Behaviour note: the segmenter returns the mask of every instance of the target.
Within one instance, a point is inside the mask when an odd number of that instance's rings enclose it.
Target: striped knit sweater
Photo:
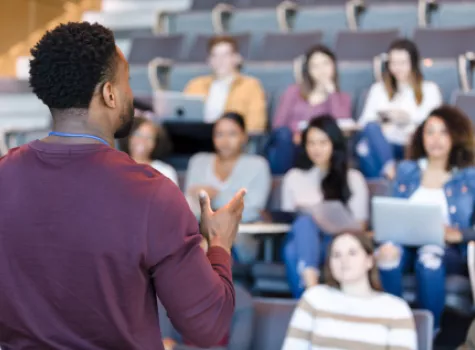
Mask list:
[[[375,293],[374,297],[368,298],[362,298],[347,295],[336,289],[323,285],[319,285],[306,291],[293,314],[282,350],[413,350],[417,349],[417,343],[414,320],[410,309],[404,300],[385,293]]]

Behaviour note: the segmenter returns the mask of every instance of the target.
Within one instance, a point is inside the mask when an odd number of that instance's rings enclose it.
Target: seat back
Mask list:
[[[414,0],[410,1],[392,0],[387,1],[365,1],[365,8],[358,17],[358,27],[362,30],[376,30],[398,28],[403,34],[408,35],[412,34],[413,30],[418,27],[418,3]]]
[[[436,3],[439,6],[433,6],[430,15],[430,23],[432,27],[445,28],[456,28],[474,25],[475,9],[475,3],[471,1],[461,0],[437,0]]]
[[[455,99],[455,106],[459,108],[468,115],[468,116],[472,122],[472,124],[475,129],[475,94],[469,94],[457,93]]]
[[[280,33],[274,33],[266,34],[254,58],[255,61],[292,61],[296,58],[304,53],[313,46],[319,44],[322,40],[323,35],[322,32],[316,31],[315,32],[301,33],[288,33],[284,34]]]
[[[254,337],[252,346],[252,350],[274,350],[281,349],[284,341],[288,326],[298,300],[287,299],[259,298],[254,298],[255,317],[254,320]]]
[[[341,61],[372,61],[374,57],[384,52],[386,52],[392,41],[399,37],[399,31],[395,29],[390,29],[390,30],[358,32],[345,31],[338,33],[335,50],[337,58]]]
[[[187,84],[190,80],[199,76],[203,75],[212,74],[209,66],[204,63],[198,64],[177,64],[173,65],[170,71],[168,89],[174,91],[183,91]]]
[[[132,42],[128,62],[132,65],[146,65],[153,59],[158,57],[177,60],[181,57],[183,41],[184,40],[182,35],[170,35],[168,36],[146,37],[138,37],[133,39]]]
[[[448,29],[421,28],[416,30],[414,34],[414,41],[419,50],[421,57],[435,59],[446,59],[450,58],[455,59],[460,55],[468,51],[472,51],[475,47],[475,27],[470,28]]]
[[[457,59],[424,59],[422,63],[422,72],[425,80],[434,81],[439,86],[445,102],[449,102],[453,91],[460,89],[460,81],[458,73]]]
[[[434,319],[432,313],[426,310],[413,310],[413,314],[415,322],[417,334],[418,346],[418,350],[432,350],[433,346],[433,335]]]
[[[281,209],[281,199],[282,185],[282,181],[283,177],[279,176],[274,176],[273,178],[271,192],[269,196],[269,198],[267,208],[270,211],[280,211]]]
[[[217,5],[221,3],[225,3],[232,4],[232,0],[193,0],[190,9],[192,11],[199,11],[203,10],[207,11],[211,10]]]
[[[313,1],[314,6],[302,6],[297,13],[295,19],[293,29],[297,32],[308,32],[314,30],[318,30],[324,33],[323,43],[331,47],[333,47],[336,35],[339,31],[348,29],[345,6],[343,1],[330,0],[330,1],[317,5],[318,1]]]

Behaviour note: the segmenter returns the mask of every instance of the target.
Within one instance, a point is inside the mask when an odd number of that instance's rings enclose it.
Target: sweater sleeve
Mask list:
[[[291,169],[284,177],[282,181],[281,198],[281,210],[283,211],[292,212],[296,211],[296,206],[295,199],[292,192],[292,187],[294,175],[293,174],[293,170]]]
[[[267,163],[264,159],[259,159],[259,163],[252,164],[247,171],[254,171],[255,175],[247,186],[247,193],[244,200],[244,209],[242,217],[242,222],[250,222],[258,220],[262,210],[264,210],[267,204],[272,184],[272,179],[269,167]]]
[[[311,342],[316,310],[314,308],[310,303],[308,299],[308,291],[303,294],[303,295],[296,308],[291,319],[285,340],[283,345],[282,350],[308,350],[312,348],[312,344]]]
[[[261,132],[265,131],[267,121],[266,96],[263,88],[258,80],[253,80],[249,89],[252,93],[249,100],[245,117],[247,130],[250,132]]]
[[[291,125],[291,112],[295,98],[295,97],[298,92],[298,87],[295,85],[293,85],[288,88],[281,97],[279,102],[278,107],[273,119],[273,126],[272,124],[273,129],[285,126],[290,127]]]
[[[144,257],[144,264],[149,267],[149,275],[154,285],[157,296],[164,306],[175,329],[184,337],[200,347],[209,347],[217,343],[229,332],[235,305],[235,294],[232,280],[231,265],[231,257],[225,250],[219,247],[211,247],[206,256],[200,246],[202,237],[200,233],[198,224],[179,189],[167,180],[163,185],[159,186],[151,201],[148,217],[147,253]]]
[[[393,319],[390,325],[388,340],[388,350],[417,350],[417,337],[414,319],[411,311],[409,307],[405,302],[401,302],[399,309],[404,312],[400,317]]]
[[[351,169],[348,177],[349,187],[351,192],[351,196],[348,203],[349,208],[355,219],[360,222],[366,222],[369,217],[369,192],[367,184],[362,174],[358,170]]]
[[[329,96],[330,113],[334,118],[339,119],[346,119],[351,118],[352,114],[351,111],[352,107],[351,100],[350,96],[346,93],[336,92]]]

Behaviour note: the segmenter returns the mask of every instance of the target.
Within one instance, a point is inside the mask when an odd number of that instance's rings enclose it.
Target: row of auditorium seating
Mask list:
[[[251,350],[276,350],[281,349],[292,314],[297,304],[297,300],[292,300],[272,298],[253,298],[254,311],[253,336],[251,346]],[[413,314],[416,326],[418,345],[417,350],[432,350],[433,332],[433,317],[428,311],[422,310],[413,310]],[[160,322],[162,331],[167,328],[169,321],[163,316],[167,314],[162,305],[159,310]],[[229,350],[243,350],[241,349],[234,349],[230,348]]]
[[[257,33],[287,31],[303,32],[315,30],[325,31],[324,42],[328,44],[332,43],[337,32],[345,29],[358,30],[399,28],[404,34],[408,34],[418,27],[437,27],[444,28],[451,27],[470,26],[474,24],[475,6],[474,1],[438,0],[320,0],[307,0],[285,1],[283,6],[281,0],[237,0],[233,1],[195,0],[188,11],[178,12],[165,12],[153,13],[148,6],[140,11],[141,1],[137,1],[137,8],[132,17],[129,11],[118,11],[86,14],[84,20],[100,21],[113,29],[118,37],[128,39],[136,35],[157,33],[157,32],[197,34],[220,32],[238,33],[251,31]],[[224,2],[233,6],[222,6]],[[299,6],[291,6],[292,2]],[[139,15],[142,10],[143,16]]]
[[[136,95],[151,95],[153,90],[158,85],[162,88],[178,91],[182,90],[189,80],[199,75],[209,72],[206,62],[206,44],[210,35],[198,35],[188,48],[182,35],[134,38],[129,57],[131,68],[131,86]],[[244,59],[243,72],[259,78],[268,94],[271,102],[276,102],[284,89],[294,82],[295,65],[292,61],[314,44],[319,43],[322,36],[321,31],[312,33],[268,34],[256,40],[249,34],[241,34],[235,36],[240,46],[240,52]],[[441,30],[433,29],[417,29],[414,35],[414,40],[420,49],[423,58],[422,67],[426,79],[435,81],[441,88],[445,101],[449,101],[453,91],[461,88],[459,73],[464,69],[459,69],[458,56],[475,48],[475,28]],[[339,60],[340,89],[352,95],[355,105],[361,94],[373,84],[375,68],[373,64],[374,57],[384,53],[392,41],[401,34],[396,30],[353,32],[340,32],[333,48]],[[149,68],[148,63],[158,57],[176,62],[172,63],[160,61],[163,69],[158,74]],[[153,82],[154,74],[158,75],[159,85]]]
[[[323,31],[312,31],[303,33],[265,33],[262,37],[247,33],[235,35],[240,47],[240,53],[244,59],[256,62],[271,61],[276,62],[291,61],[303,53],[313,45],[322,43]],[[186,45],[184,34],[149,37],[137,37],[132,39],[130,51],[126,52],[130,64],[135,65],[145,64],[158,57],[172,60],[178,63],[204,63],[207,58],[207,43],[211,35],[201,34],[195,37],[190,46]],[[415,29],[412,38],[418,47],[422,57],[436,59],[450,59],[475,49],[475,26],[469,28],[439,29]],[[333,47],[339,60],[356,61],[372,60],[374,56],[384,52],[392,41],[402,35],[396,28],[382,31],[366,31],[362,32],[342,31],[338,33],[336,42]]]
[[[11,79],[0,79],[0,155],[6,152],[8,148],[15,147],[42,137],[47,129],[51,122],[50,114],[48,109],[31,91],[30,87],[26,81],[18,81]],[[449,101],[463,110],[471,119],[475,126],[475,92],[473,91],[466,93],[455,91]],[[364,99],[364,94],[360,99],[359,105],[361,106]],[[270,69],[269,75],[273,74]],[[253,152],[259,152],[258,149]]]

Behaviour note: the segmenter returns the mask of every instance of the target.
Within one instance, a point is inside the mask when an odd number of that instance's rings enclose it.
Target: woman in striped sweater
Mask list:
[[[380,286],[373,256],[372,242],[364,234],[343,233],[336,236],[331,243],[324,273],[326,284],[307,289],[294,312],[282,350],[384,350],[415,350],[417,346],[416,332],[412,313],[406,302],[401,299],[382,292]]]

